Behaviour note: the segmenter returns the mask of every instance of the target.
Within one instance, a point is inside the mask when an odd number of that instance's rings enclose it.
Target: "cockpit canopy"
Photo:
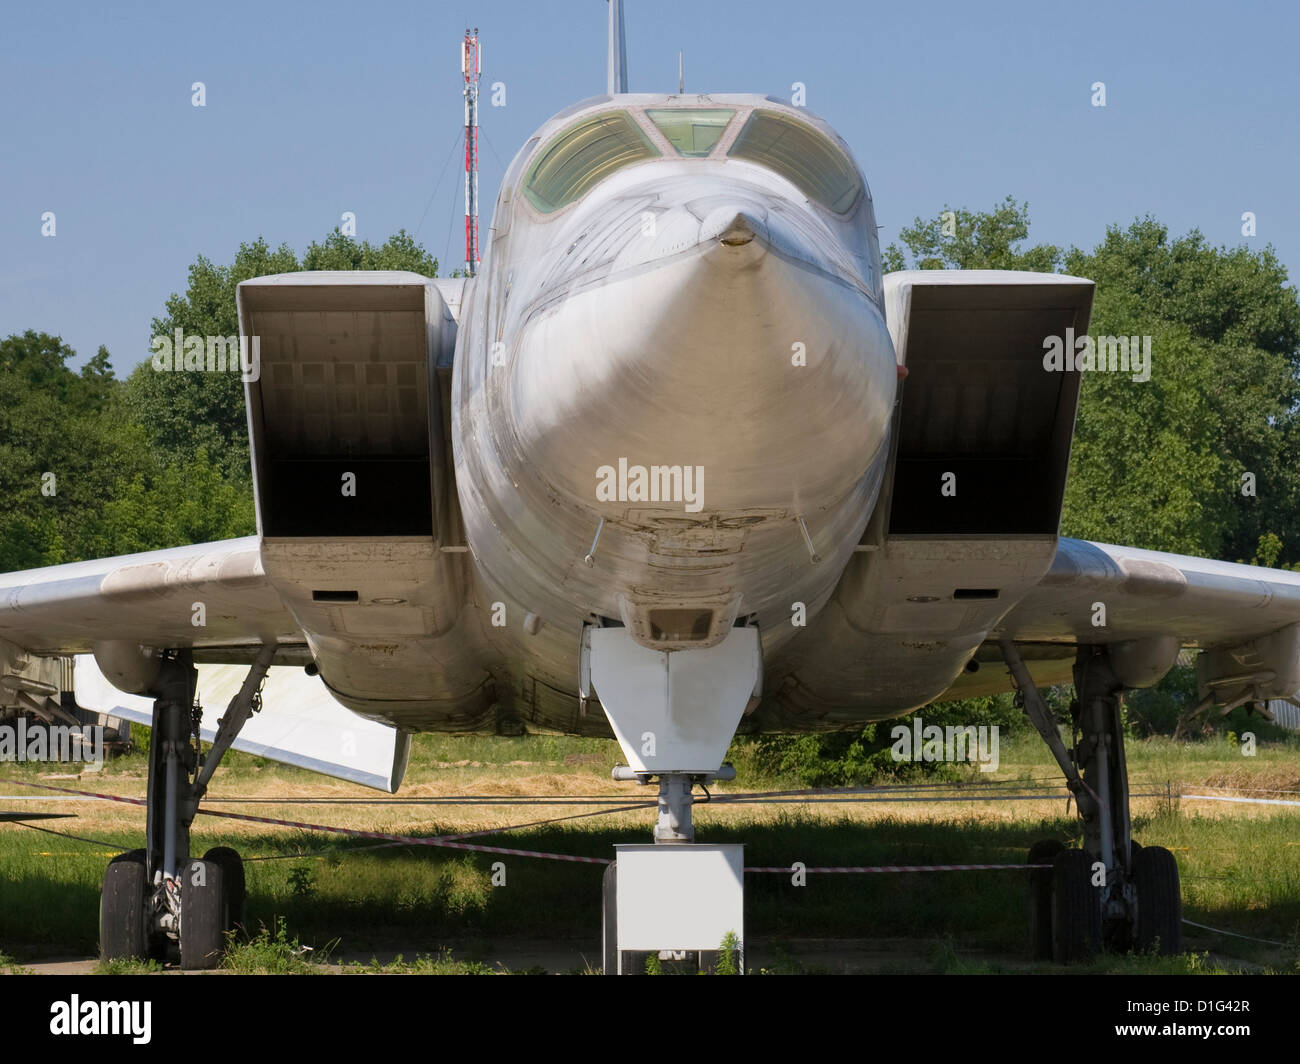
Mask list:
[[[707,157],[723,134],[735,113],[733,109],[695,109],[674,108],[670,109],[647,109],[645,113],[681,155],[694,158]]]
[[[857,200],[862,185],[856,168],[837,146],[807,125],[777,112],[756,110],[750,116],[728,153],[730,157],[744,159],[768,167],[789,180],[807,196],[838,214],[847,213]]]
[[[738,114],[735,108],[650,107],[643,110],[606,110],[580,119],[556,135],[539,151],[524,179],[524,193],[535,208],[548,215],[583,197],[594,185],[625,166],[665,156],[665,152],[646,131],[655,130],[678,156],[689,159],[734,158],[760,165],[787,179],[810,199],[836,214],[847,214],[858,201],[863,186],[855,166],[837,144],[811,125],[776,110],[753,109],[727,147],[727,134]],[[643,115],[647,123],[644,128],[637,118]]]
[[[659,156],[660,152],[627,112],[615,110],[600,113],[581,120],[560,133],[539,154],[529,170],[525,185],[526,195],[536,208],[544,213],[551,213],[580,198],[594,185],[622,167]]]

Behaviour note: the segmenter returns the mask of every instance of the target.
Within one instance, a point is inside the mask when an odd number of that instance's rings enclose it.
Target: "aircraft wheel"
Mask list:
[[[182,969],[197,970],[216,968],[220,963],[225,944],[224,930],[228,925],[228,898],[224,885],[224,876],[221,864],[207,860],[190,860],[183,867],[180,886],[181,914],[180,937],[180,960]]]
[[[247,900],[246,879],[244,865],[237,851],[229,847],[221,846],[212,848],[204,855],[204,860],[221,865],[223,875],[223,883],[226,894],[225,904],[227,924],[222,930],[226,931],[241,929],[246,925],[246,904]]]
[[[1181,952],[1182,915],[1179,871],[1173,853],[1162,847],[1149,846],[1143,849],[1134,856],[1134,885],[1137,893],[1136,950],[1146,952],[1155,949],[1161,955],[1173,955]]]
[[[1066,964],[1084,960],[1099,952],[1101,941],[1101,919],[1100,890],[1092,885],[1093,856],[1083,849],[1066,849],[1055,858],[1052,874],[1052,927],[1053,957],[1056,962]]]
[[[1030,929],[1031,954],[1034,960],[1052,960],[1052,869],[1032,869],[1029,873],[1029,902],[1028,906]],[[1063,844],[1056,840],[1041,840],[1032,845],[1026,859],[1026,864],[1051,864],[1064,849]]]
[[[147,871],[144,850],[134,850],[118,855],[112,859],[106,870],[101,898],[99,938],[101,959],[106,961],[146,958],[148,946],[145,903],[147,891]]]

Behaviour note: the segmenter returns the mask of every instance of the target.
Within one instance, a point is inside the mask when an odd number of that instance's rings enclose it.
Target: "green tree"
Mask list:
[[[438,262],[403,229],[389,238],[384,244],[376,246],[366,241],[359,242],[335,229],[323,243],[312,242],[304,255],[302,266],[303,270],[387,270],[415,272],[430,277],[437,277]]]
[[[239,333],[236,299],[237,284],[253,277],[304,270],[406,270],[437,277],[438,263],[402,229],[379,246],[344,235],[337,229],[322,242],[310,244],[301,262],[286,244],[273,250],[263,238],[241,244],[232,264],[221,266],[201,255],[190,268],[185,294],[173,293],[165,303],[165,313],[152,321],[152,335],[171,337],[179,327],[185,335],[234,336]],[[227,478],[251,490],[243,383],[237,373],[157,372],[147,358],[130,374],[126,395],[134,417],[145,429],[153,443],[174,460],[186,461],[202,449]]]
[[[1263,535],[1274,534],[1283,545],[1274,561],[1300,561],[1300,470],[1294,460],[1300,438],[1297,409],[1300,404],[1300,303],[1272,249],[1211,248],[1197,230],[1171,240],[1165,227],[1148,217],[1125,228],[1110,227],[1103,242],[1090,253],[1073,248],[1065,258],[1066,272],[1095,280],[1097,288],[1090,331],[1095,335],[1152,336],[1151,380],[1138,384],[1121,374],[1084,374],[1063,526],[1069,534],[1221,558],[1251,558]],[[1251,474],[1254,494],[1243,494],[1243,474]]]
[[[916,218],[913,223],[900,231],[900,237],[907,250],[891,243],[881,257],[887,271],[906,269],[998,269],[1052,272],[1058,269],[1063,256],[1062,249],[1052,245],[1036,245],[1022,250],[1019,245],[1028,239],[1029,225],[1028,203],[1019,204],[1010,196],[989,212],[972,212],[964,208],[946,207],[933,219]]]
[[[149,484],[160,470],[143,431],[129,421],[122,402],[121,385],[112,375],[107,351],[102,347],[78,375],[66,366],[76,353],[56,337],[30,331],[0,340],[0,490],[7,502],[0,520],[0,569],[15,570],[123,552],[114,548],[137,549],[135,542],[107,537],[98,525],[124,485],[134,480]],[[156,530],[149,546],[160,546],[166,533]]]
[[[238,373],[158,372],[147,358],[128,377],[126,397],[134,419],[144,428],[152,443],[174,461],[185,461],[202,450],[212,457],[229,479],[250,482],[243,385]],[[261,237],[250,244],[241,244],[232,265],[220,266],[201,255],[189,269],[189,281],[184,295],[173,293],[166,301],[164,314],[152,321],[152,336],[171,338],[177,329],[190,336],[235,336],[239,331],[235,296],[238,283],[252,277],[300,270],[294,251],[283,245],[273,251]]]
[[[250,534],[256,529],[252,498],[240,485],[224,478],[219,467],[208,460],[206,452],[201,449],[182,464],[176,463],[160,464],[117,482],[100,508],[86,517],[86,528],[80,544],[82,554],[89,557],[102,557],[198,542],[209,542]]]

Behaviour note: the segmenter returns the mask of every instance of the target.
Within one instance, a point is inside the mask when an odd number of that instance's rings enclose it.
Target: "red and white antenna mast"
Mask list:
[[[461,51],[461,67],[464,78],[465,118],[465,227],[466,242],[465,267],[467,276],[475,276],[480,261],[478,211],[478,83],[481,70],[481,53],[477,28],[471,33],[467,28]]]

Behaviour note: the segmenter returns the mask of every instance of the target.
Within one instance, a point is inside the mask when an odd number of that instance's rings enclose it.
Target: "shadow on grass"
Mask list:
[[[367,840],[337,840],[306,833],[266,832],[238,840],[244,857],[273,856],[287,859],[247,862],[249,927],[275,927],[282,918],[302,942],[319,946],[339,939],[347,950],[366,950],[397,942],[410,952],[436,952],[446,941],[477,943],[476,955],[507,939],[590,940],[600,935],[602,866],[425,847],[366,848]],[[794,886],[790,874],[752,873],[746,876],[746,936],[750,941],[823,938],[916,942],[916,954],[927,955],[937,940],[966,949],[1027,956],[1027,876],[1021,871],[956,871],[927,873],[807,874],[807,886]],[[746,865],[787,867],[799,860],[807,866],[969,864],[1023,864],[1028,847],[1040,838],[1077,839],[1077,821],[1069,817],[1024,822],[883,820],[872,824],[790,814],[774,821],[739,825],[698,824],[700,842],[746,844]],[[11,839],[0,838],[0,943],[13,955],[95,952],[100,882],[107,857],[10,863]],[[615,843],[647,841],[637,829],[582,827],[526,829],[484,839],[486,844],[574,855],[611,857]],[[1261,876],[1250,930],[1284,940],[1300,922],[1300,899],[1271,880],[1294,881],[1288,864],[1274,864],[1264,869],[1242,868],[1242,876]],[[1241,915],[1239,902],[1206,894],[1187,916],[1229,929]],[[1157,842],[1168,825],[1139,823],[1144,841]],[[199,854],[222,839],[196,833],[192,849]]]

